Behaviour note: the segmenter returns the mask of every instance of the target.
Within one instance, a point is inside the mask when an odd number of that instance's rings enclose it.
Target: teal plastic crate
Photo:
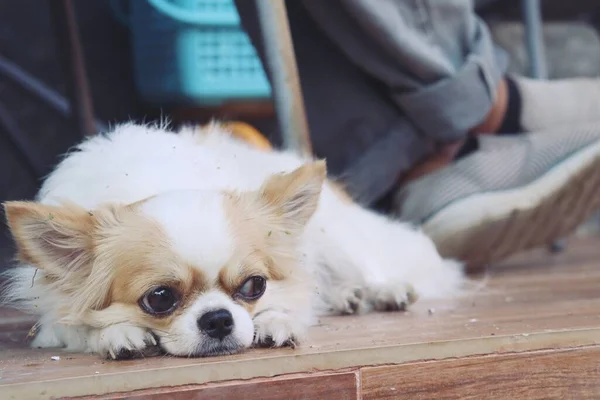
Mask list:
[[[262,65],[249,39],[241,27],[238,12],[232,0],[134,0],[130,3],[129,24],[132,36],[135,82],[140,95],[150,103],[167,103],[215,105],[234,100],[270,98],[271,89]]]

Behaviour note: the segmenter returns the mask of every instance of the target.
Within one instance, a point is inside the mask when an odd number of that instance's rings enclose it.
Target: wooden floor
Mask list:
[[[422,304],[407,313],[389,313],[355,317],[326,318],[311,331],[310,339],[297,349],[254,350],[235,356],[202,359],[160,358],[120,362],[104,361],[93,355],[68,354],[58,350],[29,350],[23,344],[29,323],[15,313],[0,328],[0,399],[34,399],[101,395],[105,398],[208,399],[246,398],[259,399],[304,399],[308,398],[355,399],[408,398],[412,399],[519,398],[600,398],[600,239],[570,243],[567,253],[555,256],[540,251],[520,256],[492,270],[486,288],[478,294],[447,304]]]

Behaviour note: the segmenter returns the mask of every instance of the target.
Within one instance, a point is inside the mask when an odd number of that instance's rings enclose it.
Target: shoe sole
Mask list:
[[[532,183],[516,189],[486,193],[470,196],[447,206],[434,215],[423,224],[423,230],[435,241],[441,256],[463,261],[469,270],[500,261],[515,253],[549,244],[572,233],[584,221],[600,208],[600,140],[573,154]]]

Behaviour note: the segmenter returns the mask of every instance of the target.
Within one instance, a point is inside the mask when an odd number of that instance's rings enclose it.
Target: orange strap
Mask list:
[[[273,149],[272,145],[266,137],[256,129],[250,125],[246,123],[242,122],[228,122],[222,124],[226,129],[230,130],[233,135],[234,136],[250,144],[259,149],[267,151],[272,151]]]

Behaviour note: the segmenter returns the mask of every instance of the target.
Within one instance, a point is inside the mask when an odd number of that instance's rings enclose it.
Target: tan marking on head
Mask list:
[[[128,210],[136,211],[140,210],[139,209],[143,204],[156,197],[156,195],[153,195],[148,197],[129,204],[125,206]]]
[[[271,256],[271,236],[268,232],[274,229],[273,222],[256,201],[256,195],[227,193],[224,197],[224,209],[234,233],[235,252],[229,262],[224,265],[219,272],[215,286],[234,299],[237,291],[246,280],[252,276],[262,276],[269,280],[283,280],[290,274],[284,269],[280,269]],[[239,298],[235,300],[250,313],[253,313],[257,301],[246,302]]]
[[[303,227],[317,209],[322,186],[326,178],[326,165],[324,161],[319,161],[311,163],[305,164],[290,173],[285,173],[272,175],[261,188],[260,193],[263,202],[268,206],[279,216],[285,219],[285,223],[291,228],[295,226]]]
[[[224,196],[224,210],[234,233],[235,251],[231,259],[220,271],[216,284],[228,295],[233,296],[246,279],[255,275],[263,276],[268,280],[286,280],[299,271],[298,263],[302,255],[299,251],[299,239],[304,227],[316,209],[322,185],[325,178],[325,165],[322,161],[305,165],[290,173],[271,176],[259,191],[239,193],[226,192]],[[256,302],[240,302],[252,314]]]
[[[256,250],[239,258],[240,261],[229,264],[223,267],[219,272],[215,285],[221,288],[224,292],[233,297],[237,291],[247,279],[253,276],[261,276],[267,279],[278,280],[284,279],[282,272],[272,266],[272,262],[266,254]]]
[[[111,302],[128,304],[136,306],[143,295],[153,288],[161,286],[167,286],[173,288],[180,296],[180,302],[178,308],[170,315],[158,318],[145,313],[138,307],[136,313],[146,322],[146,326],[163,328],[184,311],[187,306],[196,299],[198,295],[207,290],[211,284],[201,269],[189,264],[183,260],[172,250],[168,238],[158,223],[130,209],[123,217],[118,227],[107,233],[107,237],[98,248],[98,253],[105,255],[100,257],[103,265],[112,265],[114,279],[111,290]]]
[[[65,298],[69,298],[69,304],[56,304],[57,311],[66,313],[92,307],[99,307],[105,303],[108,282],[97,282],[98,286],[90,293],[81,293],[90,277],[94,260],[95,242],[94,236],[98,225],[102,223],[102,214],[111,212],[110,209],[92,213],[72,204],[66,204],[62,206],[52,206],[29,202],[7,202],[4,206],[9,227],[18,248],[18,258],[22,261],[43,270],[43,279],[39,280],[39,284],[50,286],[65,294]]]
[[[19,249],[19,256],[23,262],[31,263],[45,272],[39,284],[53,287],[68,296],[69,304],[57,305],[66,318],[74,319],[91,310],[101,310],[113,304],[131,305],[130,310],[137,310],[131,318],[147,318],[137,304],[140,297],[153,287],[165,285],[174,287],[182,296],[182,308],[198,294],[212,285],[200,270],[187,264],[173,253],[167,238],[158,224],[139,213],[136,204],[127,206],[108,205],[89,212],[75,205],[51,206],[28,202],[10,202],[4,205],[10,228]]]
[[[96,276],[108,276],[111,283],[109,295],[105,304],[106,308],[93,313],[88,313],[86,318],[91,325],[100,325],[109,320],[113,321],[124,318],[140,326],[161,330],[168,330],[173,321],[180,317],[202,292],[208,290],[212,284],[199,266],[189,264],[175,253],[167,236],[157,222],[140,213],[137,205],[131,205],[122,208],[116,215],[117,221],[99,230],[96,251]],[[139,301],[150,289],[165,286],[173,288],[180,297],[179,305],[171,314],[163,316],[153,316],[143,311],[139,306]],[[114,310],[120,310],[116,315]]]
[[[92,252],[93,244],[90,234],[93,230],[96,221],[94,216],[87,211],[77,206],[70,204],[62,206],[50,206],[32,202],[16,202],[4,202],[4,207],[8,225],[17,247],[18,257],[22,262],[32,264],[39,268],[48,268],[47,275],[60,274],[64,273],[58,264],[68,264],[73,269],[78,264],[84,263],[83,256]]]
[[[237,288],[250,274],[261,275],[269,279],[281,280],[286,276],[285,271],[279,269],[273,257],[273,249],[277,244],[277,238],[281,237],[283,228],[256,200],[256,195],[247,193],[241,194],[229,194],[224,195],[224,210],[234,233],[235,253],[227,264],[220,270],[218,280],[220,285],[226,290],[231,291]]]

